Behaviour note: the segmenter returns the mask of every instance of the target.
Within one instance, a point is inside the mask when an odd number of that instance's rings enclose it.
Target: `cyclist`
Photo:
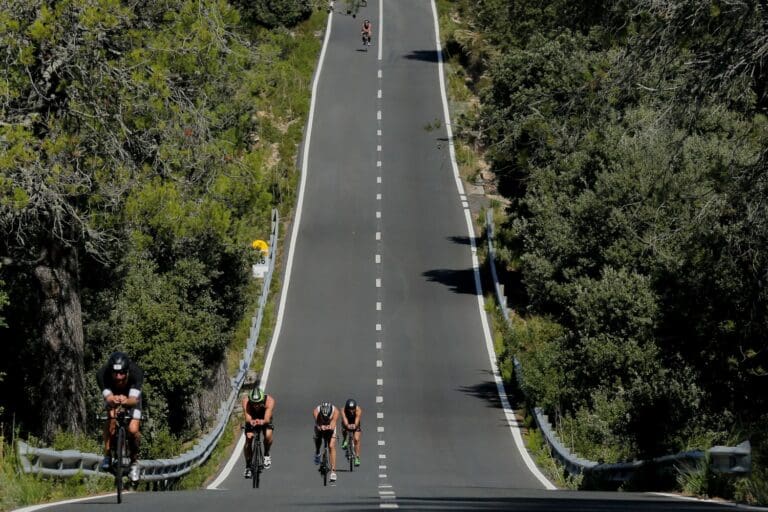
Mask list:
[[[349,398],[346,403],[342,414],[343,434],[343,440],[342,449],[346,449],[348,444],[347,432],[354,431],[354,451],[355,455],[354,462],[355,467],[360,465],[360,454],[361,424],[362,409],[353,398]]]
[[[110,443],[116,432],[115,409],[120,406],[129,409],[131,418],[128,428],[127,442],[131,461],[129,475],[131,481],[135,482],[139,480],[140,472],[138,462],[140,439],[140,425],[142,401],[141,389],[143,381],[143,371],[122,352],[113,352],[106,363],[97,373],[97,381],[102,392],[109,419],[105,424],[103,436],[105,449],[105,455],[101,465],[102,470],[108,471],[111,466]]]
[[[273,419],[274,406],[276,401],[272,396],[265,393],[255,385],[247,396],[242,399],[242,406],[245,417],[245,423],[244,427],[246,439],[244,451],[246,466],[244,473],[244,478],[252,478],[250,463],[252,456],[252,450],[251,441],[257,429],[262,429],[264,448],[264,469],[271,468],[271,459],[270,452],[273,440],[273,432],[274,428]]]
[[[371,46],[372,32],[372,26],[369,20],[365,19],[362,26],[361,33],[363,45]]]
[[[337,477],[335,472],[336,468],[336,427],[338,422],[339,410],[329,402],[323,402],[312,410],[315,421],[314,428],[315,453],[314,458],[315,465],[320,463],[320,449],[323,439],[328,441],[330,456],[331,472],[329,478],[331,482],[335,482]]]

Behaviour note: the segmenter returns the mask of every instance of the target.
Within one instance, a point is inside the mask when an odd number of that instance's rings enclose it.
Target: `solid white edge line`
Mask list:
[[[741,510],[760,511],[768,511],[768,507],[762,507],[712,499],[708,499],[689,496],[685,496],[677,494],[660,492],[649,492],[645,494],[656,496],[664,497],[686,501],[707,503],[734,508]]]
[[[532,459],[525,446],[521,436],[520,429],[509,402],[496,362],[496,356],[484,306],[484,301],[478,263],[473,260],[473,270],[478,303],[484,337],[489,360],[497,389],[507,422],[519,452],[529,470],[546,489],[552,490],[557,489],[541,472]],[[439,22],[435,0],[430,0],[433,16],[436,50],[438,58],[438,72],[445,125],[451,163],[458,192],[460,196],[465,194],[455,157],[455,151],[444,77],[444,67],[440,39]],[[470,212],[464,209],[466,223],[473,254],[476,250],[475,236]]]
[[[377,57],[380,62],[382,60],[383,42],[383,0],[379,0],[379,18],[378,41],[378,53]]]
[[[17,509],[13,509],[14,512],[31,512],[57,506],[76,503],[108,497],[116,496],[115,492],[110,494],[101,494],[96,496],[92,496],[61,501],[56,502],[33,505]],[[123,491],[124,494],[130,493],[130,491]]]
[[[328,16],[327,28],[314,79],[312,89],[311,101],[303,150],[300,184],[296,210],[290,242],[284,279],[275,327],[261,376],[261,388],[266,390],[269,373],[282,326],[286,300],[289,287],[296,241],[301,219],[308,167],[308,160],[316,103],[317,90],[326,52],[332,29],[333,11]],[[219,475],[206,489],[215,490],[229,475],[240,457],[244,442],[244,436],[240,436],[232,455]]]

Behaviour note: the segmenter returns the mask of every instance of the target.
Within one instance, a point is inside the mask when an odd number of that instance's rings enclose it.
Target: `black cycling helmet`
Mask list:
[[[108,361],[108,365],[111,371],[118,372],[122,372],[127,373],[129,366],[129,360],[128,356],[124,353],[119,351],[111,354],[111,355]]]
[[[266,398],[266,394],[258,387],[254,387],[250,392],[248,397],[250,402],[260,404],[265,402]]]
[[[332,410],[332,405],[328,402],[322,402],[319,408],[319,413],[322,417],[326,419],[330,418]]]
[[[354,399],[350,398],[351,399],[348,399],[345,405],[345,408],[348,410],[352,410],[356,409],[357,405],[356,401]]]

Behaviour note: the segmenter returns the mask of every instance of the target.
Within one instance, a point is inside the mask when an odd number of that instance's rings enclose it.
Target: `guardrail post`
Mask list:
[[[709,450],[710,458],[710,467],[713,471],[718,473],[741,474],[748,474],[751,470],[751,446],[748,440],[734,447],[720,446],[713,447]]]

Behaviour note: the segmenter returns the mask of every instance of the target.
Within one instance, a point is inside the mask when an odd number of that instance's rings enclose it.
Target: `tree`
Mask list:
[[[110,226],[110,215],[118,209],[126,189],[130,187],[133,171],[126,156],[131,150],[130,135],[113,98],[126,81],[127,71],[114,66],[113,59],[127,48],[119,36],[132,18],[130,9],[115,2],[22,2],[4,0],[0,6],[0,47],[3,53],[5,86],[0,91],[4,121],[0,127],[0,226],[5,234],[1,250],[15,268],[33,274],[39,286],[39,325],[46,370],[42,375],[40,409],[47,411],[41,431],[47,440],[60,428],[82,433],[85,423],[82,313],[79,282],[80,264],[85,255],[101,261],[107,260],[118,236]]]
[[[191,1],[177,0],[126,3],[115,0],[16,1],[0,0],[0,49],[5,63],[0,88],[0,230],[0,254],[11,261],[4,275],[14,274],[8,288],[18,290],[27,276],[34,278],[40,296],[29,309],[37,309],[37,341],[23,350],[40,355],[45,371],[26,366],[40,396],[38,408],[44,413],[41,435],[49,440],[58,428],[81,433],[85,424],[84,357],[85,347],[83,329],[83,282],[119,288],[132,270],[124,255],[140,250],[166,273],[191,252],[206,266],[213,292],[229,298],[229,303],[213,301],[229,321],[241,314],[243,255],[233,248],[254,217],[268,217],[270,197],[261,178],[260,160],[249,153],[249,137],[254,133],[253,99],[257,92],[246,76],[257,62],[255,49],[237,33],[239,14],[224,0]],[[207,231],[156,233],[156,226],[174,224],[176,211],[140,210],[142,215],[133,217],[125,205],[145,189],[171,182],[185,202],[204,205],[207,220],[219,230],[212,238]],[[119,347],[121,340],[113,338],[97,347],[106,350]]]
[[[244,16],[263,26],[271,28],[280,26],[289,27],[294,25],[301,20],[306,18],[312,13],[312,4],[311,0],[234,0],[234,4],[238,6]]]

